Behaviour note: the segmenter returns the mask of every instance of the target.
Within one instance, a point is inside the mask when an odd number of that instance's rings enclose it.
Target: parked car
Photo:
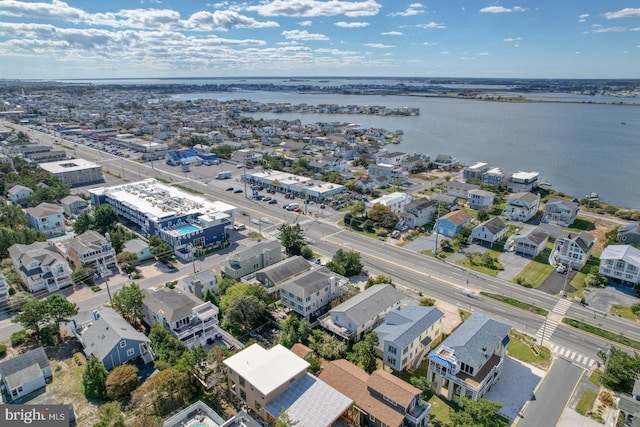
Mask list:
[[[234,225],[234,229],[237,231],[243,230],[245,229],[245,225],[241,223],[238,223]]]
[[[319,207],[321,208],[319,209],[325,209],[326,208],[325,204],[321,204]]]
[[[234,187],[229,187],[225,189],[227,190],[225,191],[234,191]]]
[[[293,209],[293,212],[300,212],[303,210],[299,207],[297,207]]]
[[[266,197],[265,198],[264,196],[263,201],[268,202],[272,200],[272,198],[268,196]]]
[[[272,199],[267,203],[272,204],[277,204],[277,200],[276,199]]]
[[[234,191],[234,193],[239,194],[239,193],[243,193],[243,190],[242,189],[238,189]]]

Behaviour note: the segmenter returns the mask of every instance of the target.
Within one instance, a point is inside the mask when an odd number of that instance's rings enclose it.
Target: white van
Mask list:
[[[287,205],[286,208],[288,211],[292,211],[297,208],[299,208],[299,204],[297,203],[291,203]]]

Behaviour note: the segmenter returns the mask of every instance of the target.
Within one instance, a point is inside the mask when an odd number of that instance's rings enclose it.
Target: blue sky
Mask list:
[[[474,1],[444,0],[415,2],[398,0],[282,0],[205,2],[193,0],[108,0],[30,1],[0,0],[0,78],[9,79],[272,76],[379,76],[557,78],[640,78],[640,10],[638,0],[558,0]]]

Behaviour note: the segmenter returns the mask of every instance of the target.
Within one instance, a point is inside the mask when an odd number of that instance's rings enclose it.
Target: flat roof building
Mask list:
[[[306,177],[300,176],[285,172],[272,170],[266,170],[264,171],[244,174],[241,180],[254,184],[259,184],[268,189],[273,189],[279,192],[290,193],[297,197],[306,197],[313,200],[322,200],[333,195],[344,192],[346,188],[342,185],[316,180]]]
[[[93,162],[83,159],[72,159],[53,162],[41,163],[39,166],[51,175],[58,178],[64,184],[70,185],[71,187],[82,186],[92,184],[99,182],[103,182],[102,170],[102,166]]]

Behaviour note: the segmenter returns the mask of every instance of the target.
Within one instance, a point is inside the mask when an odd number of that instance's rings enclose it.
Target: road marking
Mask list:
[[[578,354],[575,360],[578,364],[579,363],[582,361],[583,355],[579,354]]]
[[[574,360],[577,354],[574,350],[571,354],[570,359],[573,360]]]

